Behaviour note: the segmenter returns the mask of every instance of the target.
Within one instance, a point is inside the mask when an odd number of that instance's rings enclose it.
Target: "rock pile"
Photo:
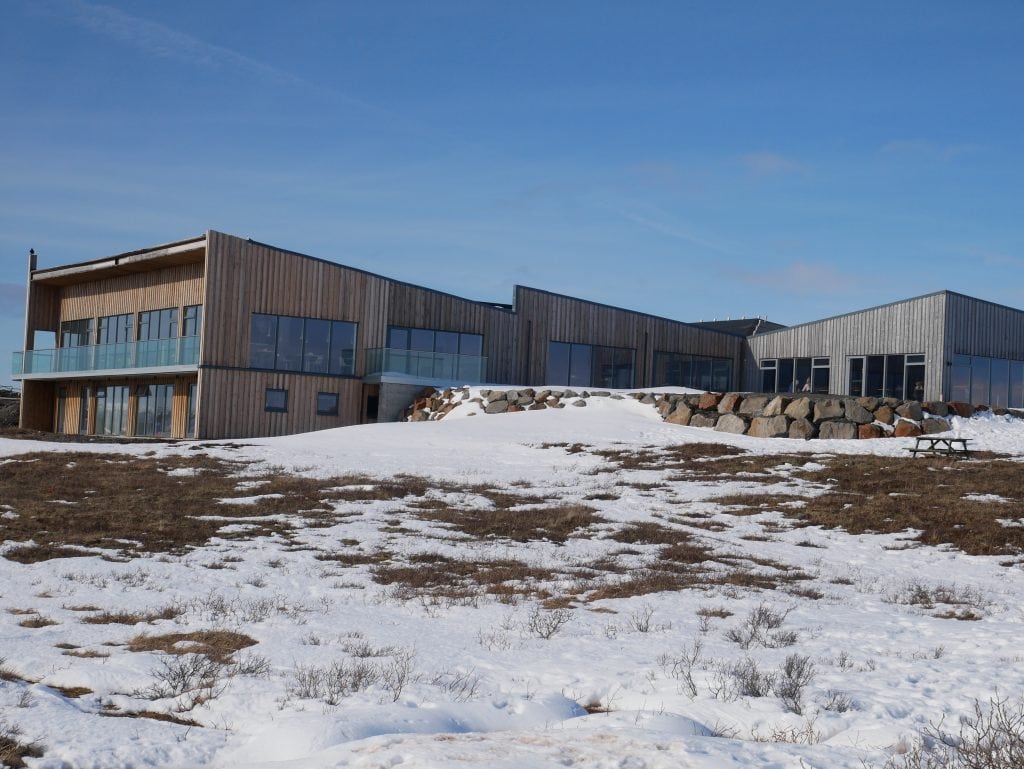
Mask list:
[[[861,439],[914,436],[944,432],[950,429],[949,415],[969,416],[982,408],[959,402],[922,402],[889,398],[828,396],[811,394],[702,393],[694,394],[632,392],[625,395],[602,390],[546,389],[479,389],[475,396],[468,386],[440,391],[427,388],[404,413],[408,421],[438,420],[463,403],[477,404],[484,414],[498,414],[550,408],[585,407],[589,399],[603,397],[615,399],[632,398],[656,408],[667,423],[714,429],[718,431],[760,437],[846,439]],[[999,410],[1019,417],[1023,414]]]

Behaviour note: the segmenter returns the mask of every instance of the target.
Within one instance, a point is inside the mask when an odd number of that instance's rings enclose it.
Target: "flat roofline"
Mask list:
[[[500,312],[515,312],[512,304],[473,299],[452,293],[402,280],[361,268],[343,264],[339,262],[248,238],[244,238],[219,231],[210,231],[220,235],[229,237],[283,253],[342,268],[364,275],[388,281],[395,284],[406,286],[463,301],[488,307]]]
[[[941,295],[955,295],[970,299],[976,298],[943,289],[930,293],[865,308],[822,318],[778,329],[762,332],[748,338],[758,339],[829,321],[861,314]]]
[[[727,337],[745,339],[745,335],[702,327],[692,322],[688,322],[622,307],[603,303],[546,290],[518,284],[514,286],[514,291],[523,290],[569,299],[598,307],[632,314],[656,320],[668,322],[692,328],[707,333],[719,334]]]
[[[206,235],[136,250],[81,262],[76,262],[32,270],[32,281],[43,283],[64,283],[76,276],[87,275],[109,269],[125,268],[143,264],[149,260],[157,261],[198,250],[206,245]]]

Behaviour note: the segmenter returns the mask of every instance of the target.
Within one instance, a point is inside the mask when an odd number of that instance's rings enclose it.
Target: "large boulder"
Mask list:
[[[504,398],[500,400],[492,400],[488,402],[485,408],[485,413],[490,414],[505,413],[509,407],[509,403]]]
[[[814,421],[820,423],[826,420],[833,420],[842,418],[844,414],[844,408],[842,400],[838,399],[828,398],[815,401],[814,406]]]
[[[787,437],[789,431],[790,421],[785,415],[780,414],[772,417],[755,417],[752,421],[747,435],[764,438]]]
[[[818,428],[811,420],[804,418],[793,419],[790,425],[788,432],[789,438],[807,440],[816,437],[818,433]]]
[[[856,438],[858,433],[858,426],[851,422],[843,420],[828,420],[820,423],[819,428],[819,438],[826,439],[838,439],[847,440]]]
[[[891,407],[887,405],[883,405],[874,410],[874,416],[875,420],[889,425],[893,424],[895,420],[895,413]]]
[[[663,417],[673,410],[673,402],[667,399],[663,399],[657,402],[656,407]]]
[[[764,407],[761,412],[761,416],[770,417],[777,416],[783,414],[791,403],[792,398],[782,395],[778,395],[770,400]]]
[[[861,406],[869,411],[873,411],[879,407],[879,399],[872,397],[858,397],[854,400]]]
[[[685,402],[680,401],[676,405],[674,409],[665,417],[665,421],[672,424],[684,425],[689,425],[694,412]]]
[[[868,424],[874,421],[874,416],[871,411],[853,399],[848,399],[844,402],[845,418],[848,420],[860,425]]]
[[[941,401],[930,401],[923,404],[924,410],[936,416],[945,417],[949,415],[949,406],[945,403]]]
[[[958,416],[963,417],[970,417],[973,413],[974,409],[971,405],[963,402],[954,401],[948,403],[948,408]]]
[[[922,429],[917,423],[907,420],[901,420],[897,423],[893,434],[896,437],[915,437],[922,434]]]
[[[792,401],[785,409],[785,415],[797,420],[802,419],[809,419],[812,413],[813,408],[813,404],[810,398],[806,397],[801,397]]]
[[[921,403],[914,401],[907,401],[896,407],[895,411],[900,416],[915,421],[919,421],[924,418]]]
[[[721,399],[718,404],[717,409],[720,414],[733,413],[737,411],[743,399],[741,395],[737,393],[726,393]]]
[[[718,420],[715,426],[715,431],[737,434],[745,434],[749,423],[742,417],[736,414],[728,413],[722,415]]]
[[[694,427],[715,428],[719,416],[716,412],[708,411],[701,411],[694,414],[690,420],[689,426]]]
[[[722,393],[706,392],[701,395],[697,404],[697,408],[703,411],[709,411],[716,410],[723,397]]]
[[[737,409],[737,413],[749,416],[757,416],[762,414],[763,410],[770,400],[770,396],[762,395],[751,395],[744,398]]]
[[[939,417],[929,417],[922,420],[921,425],[922,431],[925,435],[945,432],[950,430],[950,424],[946,419]]]
[[[858,438],[863,439],[872,439],[881,438],[885,436],[883,429],[878,424],[860,424],[858,428]]]

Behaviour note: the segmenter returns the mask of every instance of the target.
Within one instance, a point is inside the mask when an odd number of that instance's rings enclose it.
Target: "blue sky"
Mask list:
[[[1024,4],[1017,2],[734,2],[258,2],[85,2],[81,0],[2,0],[0,12],[0,349],[20,347],[26,253],[34,246],[43,266],[94,258],[218,229],[474,298],[508,303],[516,282],[685,320],[763,315],[787,325],[945,288],[1024,307],[1024,235],[1021,228],[1024,169]]]

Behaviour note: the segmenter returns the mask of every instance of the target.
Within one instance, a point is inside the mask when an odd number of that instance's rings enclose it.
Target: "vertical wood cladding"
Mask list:
[[[948,296],[949,308],[947,319],[946,342],[948,354],[967,354],[1024,360],[1024,311],[950,292]]]
[[[357,379],[293,375],[282,372],[275,372],[217,369],[201,370],[199,438],[278,436],[357,424],[362,410],[362,382]],[[287,391],[287,413],[264,411],[266,388],[279,388]],[[316,415],[317,392],[338,393],[338,416]]]
[[[140,312],[148,310],[203,304],[204,266],[202,262],[171,266],[149,271],[126,274],[64,286],[60,292],[60,320],[71,320]]]
[[[925,354],[925,399],[941,399],[944,385],[945,363],[943,340],[946,312],[946,293],[942,292],[750,337],[749,342],[751,353],[747,361],[746,382],[750,389],[760,388],[759,361],[763,359],[805,357],[830,357],[830,390],[843,395],[848,392],[849,356],[889,354]]]
[[[488,377],[509,378],[514,321],[511,312],[480,303],[215,232],[208,233],[208,258],[203,362],[210,365],[243,368],[248,366],[250,319],[253,312],[352,321],[358,323],[356,373],[365,372],[364,350],[386,346],[387,326],[396,325],[484,334],[484,354],[488,359]]]
[[[733,361],[734,387],[738,387],[742,366],[743,338],[679,322],[530,288],[517,286],[515,301],[519,340],[516,359],[516,376],[524,382],[537,384],[546,383],[548,342],[553,341],[632,348],[636,350],[634,387],[652,386],[654,352],[659,351],[728,358]]]

